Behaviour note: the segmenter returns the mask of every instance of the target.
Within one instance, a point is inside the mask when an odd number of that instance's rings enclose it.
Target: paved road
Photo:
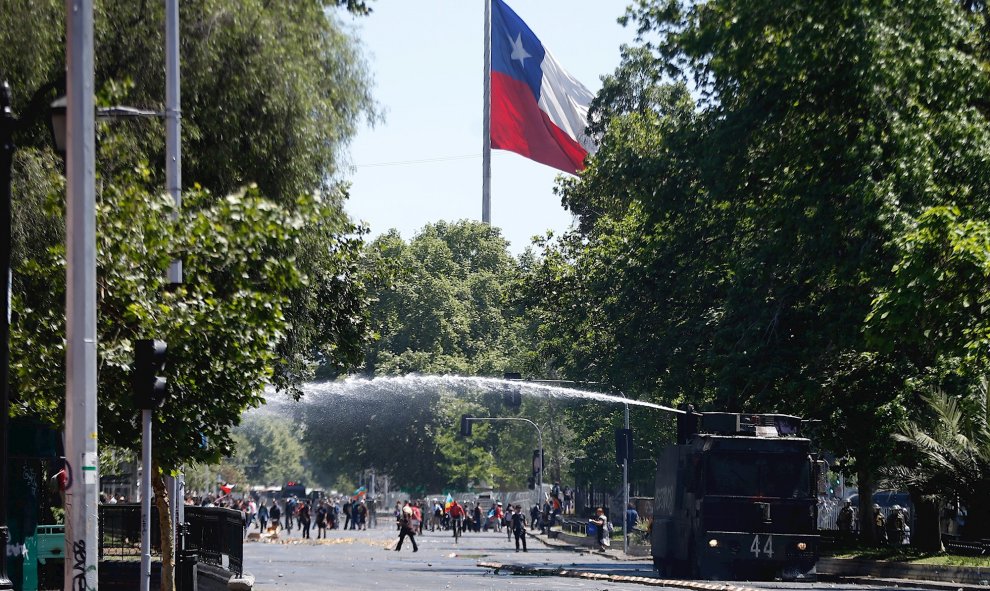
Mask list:
[[[516,553],[504,534],[482,533],[465,535],[455,544],[449,532],[428,533],[418,537],[419,552],[414,553],[407,539],[401,552],[392,551],[396,537],[393,529],[381,528],[367,531],[333,531],[328,540],[301,540],[297,533],[277,543],[247,542],[244,549],[244,569],[256,577],[255,590],[268,591],[291,589],[295,591],[323,591],[329,589],[362,590],[527,590],[570,589],[602,591],[644,590],[654,588],[636,584],[554,577],[501,574],[476,566],[479,561],[508,563],[640,576],[652,576],[651,563],[642,561],[621,562],[590,553],[548,548],[531,538],[528,553]],[[818,584],[744,583],[748,587],[775,589],[856,591],[871,589],[865,586]]]

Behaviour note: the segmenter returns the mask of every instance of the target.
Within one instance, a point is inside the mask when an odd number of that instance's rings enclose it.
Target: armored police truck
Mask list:
[[[818,467],[808,439],[800,436],[801,419],[789,415],[720,413],[698,413],[691,408],[678,417],[678,444],[665,447],[658,462],[652,543],[653,561],[661,576],[679,576],[721,580],[774,578],[809,580],[815,579],[818,545],[816,492]]]

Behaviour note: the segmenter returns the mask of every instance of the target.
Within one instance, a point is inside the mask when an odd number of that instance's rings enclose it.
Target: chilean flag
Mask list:
[[[593,97],[591,92],[562,68],[527,25],[501,0],[492,0],[491,45],[491,113],[490,136],[492,148],[512,151],[544,164],[572,174],[583,170],[585,157],[596,150],[594,142],[585,135],[588,108]]]

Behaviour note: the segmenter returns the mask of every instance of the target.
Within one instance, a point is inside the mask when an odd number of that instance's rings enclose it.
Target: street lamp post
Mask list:
[[[97,363],[95,165],[95,109],[93,0],[66,0],[66,136],[67,140],[66,175],[66,375],[65,446],[67,485],[65,492],[67,558],[63,566],[65,588],[98,588],[98,482]]]
[[[9,403],[9,315],[11,229],[11,201],[12,163],[15,147],[12,139],[12,135],[16,121],[11,108],[11,95],[9,85],[4,81],[0,87],[0,193],[0,224],[4,234],[0,239],[0,329],[0,590],[13,590],[13,585],[7,573],[7,547],[9,536],[7,521],[8,427]]]
[[[629,538],[628,525],[626,514],[629,504],[629,496],[628,477],[629,451],[628,447],[623,455],[623,505],[620,514],[623,521],[624,553],[628,555],[628,542]],[[628,401],[624,405],[624,427],[626,435],[630,434],[629,409]]]
[[[541,497],[543,493],[542,489],[543,475],[543,442],[542,431],[534,421],[520,417],[467,417],[466,415],[465,419],[470,422],[477,421],[505,421],[526,422],[536,429],[538,436],[540,465],[540,469],[537,474],[536,489],[537,504],[542,506],[542,501]]]
[[[629,454],[625,452],[623,459],[622,467],[623,479],[623,503],[620,515],[622,519],[624,543],[624,553],[628,554],[628,548],[629,534],[627,525],[626,514],[629,503],[629,489],[628,482]],[[568,380],[546,380],[532,379],[522,380],[518,374],[512,374],[506,373],[506,379],[514,381],[523,381],[544,384],[562,384],[585,385],[598,384],[594,382],[579,382]],[[620,395],[627,400],[624,404],[624,428],[627,436],[630,432],[629,407],[627,396],[620,392]]]

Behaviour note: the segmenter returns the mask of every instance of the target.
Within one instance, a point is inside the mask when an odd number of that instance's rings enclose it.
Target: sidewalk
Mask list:
[[[990,567],[962,567],[923,565],[878,561],[843,559],[823,557],[818,561],[818,573],[821,580],[869,585],[924,588],[939,591],[990,591]],[[636,571],[641,571],[646,563],[652,563],[652,557],[623,553],[621,545],[602,551],[593,548],[590,539],[555,531],[553,538],[530,530],[529,537],[549,547],[585,554],[593,554],[636,565],[618,565],[613,569],[600,569],[596,572],[572,571],[547,567],[532,567],[510,564],[479,563],[480,566],[517,572],[529,572],[535,568],[541,572],[534,574],[545,574],[621,582],[634,582],[656,586],[674,586],[687,589],[698,590],[713,588],[725,589],[725,585],[694,581],[672,581],[638,575],[630,577],[629,569],[634,566]]]

